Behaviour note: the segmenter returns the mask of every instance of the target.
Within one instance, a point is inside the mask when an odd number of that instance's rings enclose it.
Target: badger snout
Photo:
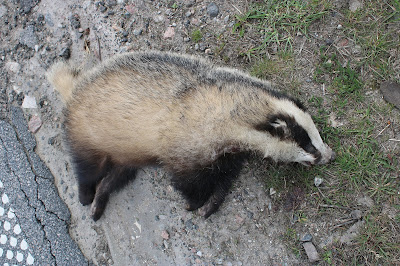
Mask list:
[[[335,160],[336,158],[336,154],[329,146],[325,145],[325,152],[324,150],[321,154],[321,159],[315,164],[322,165],[320,164],[325,164]]]

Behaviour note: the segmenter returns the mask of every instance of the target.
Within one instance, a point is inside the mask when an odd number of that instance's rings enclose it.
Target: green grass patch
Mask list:
[[[322,18],[328,13],[330,6],[329,1],[320,1],[274,0],[265,0],[263,3],[252,6],[249,11],[242,15],[236,17],[237,21],[232,30],[238,33],[241,38],[249,31],[256,31],[262,40],[262,41],[255,46],[244,53],[249,56],[261,52],[265,49],[270,48],[274,44],[279,51],[292,51],[293,45],[293,40],[298,33],[306,35],[311,24]]]
[[[192,41],[196,43],[200,42],[203,36],[203,35],[200,29],[195,29],[197,30],[192,31],[191,36]]]
[[[394,74],[392,67],[395,59],[395,57],[391,55],[399,52],[400,40],[398,32],[400,25],[400,0],[395,0],[383,1],[371,0],[367,1],[363,1],[364,7],[352,13],[350,10],[346,10],[344,18],[344,34],[357,43],[362,49],[362,54],[359,60],[359,66],[366,66],[366,71],[371,71],[374,75],[374,79],[385,80]]]

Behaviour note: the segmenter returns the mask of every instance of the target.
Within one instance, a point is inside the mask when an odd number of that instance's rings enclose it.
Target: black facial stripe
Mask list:
[[[294,117],[288,115],[280,114],[275,114],[277,115],[270,116],[267,121],[256,125],[255,129],[262,131],[267,131],[273,136],[278,137],[282,140],[287,140],[296,142],[300,147],[308,153],[312,154],[318,162],[321,158],[321,154],[315,147],[312,143],[310,138],[306,130],[295,121]],[[273,124],[279,124],[278,120],[285,122],[287,126],[280,126],[274,127]]]

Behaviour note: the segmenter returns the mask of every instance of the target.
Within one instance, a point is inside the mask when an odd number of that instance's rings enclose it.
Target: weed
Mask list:
[[[200,40],[201,42],[201,40],[203,36],[201,31],[199,30],[201,29],[197,29],[195,30],[191,33],[191,37],[192,41],[195,41],[193,42],[198,43]]]

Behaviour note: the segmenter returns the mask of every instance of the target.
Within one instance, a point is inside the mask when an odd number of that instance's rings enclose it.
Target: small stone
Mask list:
[[[350,227],[339,239],[342,244],[351,244],[351,243],[358,235],[361,228],[364,224],[364,221],[360,220]]]
[[[217,5],[216,4],[212,2],[213,3],[210,3],[207,7],[207,11],[208,15],[212,18],[216,17],[219,13],[219,9]]]
[[[194,48],[195,48],[196,51],[199,50],[199,45],[200,44],[196,43]]]
[[[358,210],[353,210],[350,214],[350,216],[354,219],[360,220],[362,217],[362,211]]]
[[[224,22],[227,23],[228,23],[228,22],[230,18],[230,16],[228,15],[224,17]]]
[[[37,115],[33,115],[31,119],[29,120],[28,124],[28,128],[30,132],[35,133],[38,131],[42,124],[42,122],[39,116]]]
[[[77,29],[81,27],[80,19],[78,14],[75,14],[69,17],[69,18],[71,25],[74,29]]]
[[[357,200],[356,200],[359,205],[362,205],[370,208],[374,206],[374,201],[368,196],[364,196],[357,198]]]
[[[168,249],[169,246],[167,241],[165,239],[163,242],[165,249]]]
[[[175,34],[175,30],[174,27],[170,27],[172,26],[168,27],[163,36],[164,39],[173,38]]]
[[[33,50],[38,43],[38,40],[36,35],[35,32],[35,27],[32,25],[28,25],[25,30],[22,31],[19,38],[19,42],[24,45],[25,45]]]
[[[135,5],[132,4],[130,5],[125,6],[125,9],[131,14],[135,13]]]
[[[123,37],[121,40],[122,43],[124,43],[128,42],[128,38],[127,37]]]
[[[31,96],[27,96],[29,95],[25,96],[24,100],[22,104],[22,108],[30,109],[34,109],[37,108],[36,100],[35,97]]]
[[[192,12],[190,11],[186,12],[185,15],[186,17],[190,17],[192,14]]]
[[[107,9],[105,6],[101,5],[99,8],[99,9],[101,13],[105,13]]]
[[[202,257],[202,252],[201,251],[197,251],[196,255],[200,257]]]
[[[312,235],[308,233],[304,235],[300,240],[302,242],[308,242],[312,241]]]
[[[380,89],[382,93],[385,100],[390,103],[394,105],[398,108],[400,109],[400,84],[392,81],[386,81],[381,84]]]
[[[17,73],[20,71],[20,64],[16,62],[8,62],[5,64],[5,68],[8,72]]]
[[[189,42],[190,40],[190,38],[188,37],[186,37],[182,40],[185,42]]]
[[[142,34],[143,30],[141,29],[135,29],[133,32],[134,35],[136,36],[140,36]]]
[[[312,243],[313,242],[304,242],[303,245],[303,247],[307,255],[310,262],[313,263],[319,261],[320,259],[319,255],[315,247]]]
[[[357,0],[350,0],[349,4],[349,8],[351,12],[355,12],[359,9],[363,7],[363,3]]]
[[[318,187],[322,184],[324,180],[323,179],[319,177],[315,177],[314,181],[314,185],[317,187]]]
[[[124,37],[126,37],[130,34],[126,31],[122,31],[122,36]]]
[[[164,21],[164,17],[162,15],[158,15],[154,17],[153,20],[157,23]]]
[[[338,24],[337,26],[337,30],[338,28],[339,30],[343,28],[344,27],[340,24]]]
[[[203,52],[207,49],[207,45],[204,43],[199,43],[199,50]]]
[[[332,39],[328,39],[325,41],[326,45],[332,45],[333,44],[333,40]]]
[[[270,188],[269,192],[270,196],[274,196],[272,195],[276,194],[276,190],[274,188]]]
[[[165,230],[164,229],[161,233],[161,237],[166,240],[170,239],[169,238],[169,233]]]
[[[206,48],[208,49],[205,49],[205,54],[210,55],[214,54],[213,53],[211,49],[210,48]]]

